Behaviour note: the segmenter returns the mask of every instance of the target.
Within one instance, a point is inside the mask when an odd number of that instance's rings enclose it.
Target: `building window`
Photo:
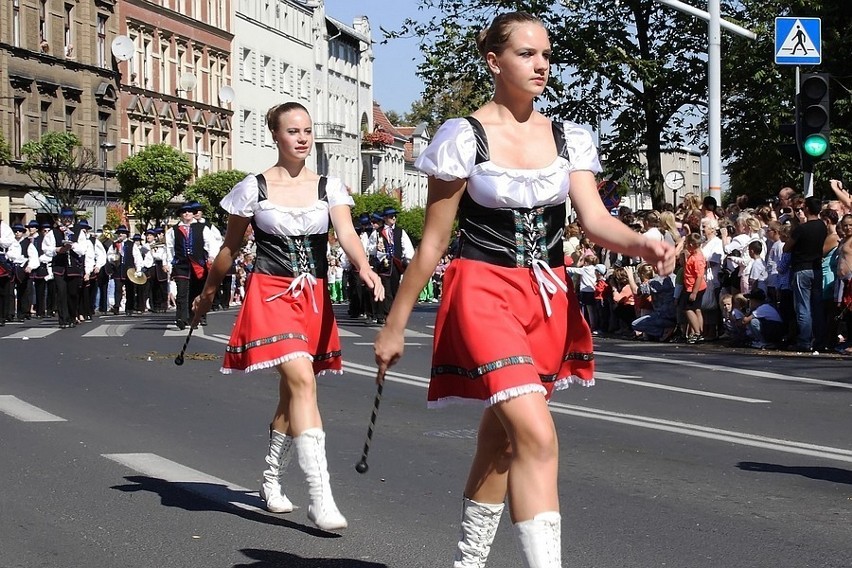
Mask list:
[[[98,14],[97,19],[97,29],[96,50],[97,66],[103,68],[107,66],[106,53],[106,39],[107,17],[101,14]]]
[[[99,147],[101,147],[107,140],[108,128],[109,124],[110,114],[108,113],[98,112],[98,125]],[[105,152],[99,152],[101,163],[103,165],[103,159]]]
[[[168,66],[170,54],[169,55],[170,46],[170,42],[161,44],[160,63],[160,67],[159,71],[160,77],[160,87],[162,93],[171,93],[169,70]]]
[[[20,27],[20,0],[13,0],[13,25],[12,29],[13,33],[13,44],[16,48],[21,46]]]
[[[40,41],[44,41],[48,39],[47,20],[47,11],[46,6],[47,0],[40,0],[39,5],[39,27]]]
[[[73,11],[74,5],[65,3],[64,8],[64,54],[66,58],[73,58],[74,54],[73,35]]]
[[[253,58],[251,49],[243,47],[241,51],[240,58],[240,79],[251,82],[253,81]]]
[[[139,129],[138,125],[130,125],[130,135],[129,139],[130,143],[130,150],[129,154],[132,155],[136,154],[138,150],[140,141],[139,140]]]
[[[75,108],[74,106],[66,105],[65,108],[65,128],[66,132],[73,132],[74,120],[74,114]]]
[[[49,130],[50,111],[51,103],[44,101],[40,103],[40,136],[46,134]]]
[[[25,99],[15,99],[14,104],[14,117],[12,151],[15,158],[20,158],[21,154],[21,148],[24,142],[24,134],[23,129],[24,125],[23,110]]]

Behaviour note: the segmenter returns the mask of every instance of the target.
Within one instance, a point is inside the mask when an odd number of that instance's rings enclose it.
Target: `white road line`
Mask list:
[[[129,324],[103,324],[82,335],[82,337],[123,337],[129,330],[133,328],[133,325]]]
[[[551,403],[551,412],[618,423],[719,441],[801,455],[824,458],[852,463],[852,450],[816,445],[802,442],[765,437],[679,422],[626,414],[560,403]]]
[[[404,331],[404,337],[419,338],[430,338],[434,336],[432,334],[424,333],[413,330],[406,328]]]
[[[852,384],[786,375],[769,371],[755,370],[711,364],[704,362],[698,362],[675,359],[661,359],[660,357],[635,355],[631,355],[609,352],[595,351],[595,357],[608,357],[668,364],[725,372],[743,375],[783,381],[804,383],[839,388],[852,389]]]
[[[178,329],[176,325],[170,323],[163,333],[163,337],[169,337],[178,336],[185,337],[189,332],[189,328],[182,330]],[[202,327],[199,327],[194,330],[193,335],[195,337],[200,337],[205,335],[204,331]]]
[[[817,445],[801,442],[766,437],[686,423],[636,415],[632,415],[561,403],[550,402],[551,412],[582,418],[601,420],[684,435],[732,443],[745,446],[756,447],[787,453],[817,457],[852,463],[852,450]],[[421,377],[389,371],[385,376],[387,381],[425,388],[428,386],[428,380]],[[375,368],[364,365],[344,363],[344,369],[350,373],[375,377]]]
[[[374,342],[354,342],[353,345],[360,346],[370,346],[374,345]],[[407,346],[422,346],[427,344],[412,342],[405,342],[404,345]]]
[[[0,395],[0,411],[12,417],[24,422],[63,422],[68,420],[52,414],[37,407],[23,401],[12,395]]]
[[[688,394],[748,403],[771,403],[771,400],[757,399],[737,396],[678,387],[642,381],[631,380],[631,378],[620,375],[614,375],[609,373],[595,372],[595,379],[602,379],[607,381],[649,388],[659,389]]]
[[[151,453],[128,453],[124,454],[102,454],[102,456],[125,466],[141,474],[168,482],[185,491],[217,503],[231,505],[247,511],[266,513],[261,507],[261,502],[257,492],[231,483],[227,481],[204,473]]]
[[[338,333],[340,337],[362,337],[361,335],[347,330],[339,326],[338,327]]]
[[[3,337],[3,339],[22,339],[26,337],[30,339],[40,339],[51,335],[60,330],[58,327],[45,328],[37,327],[28,328]]]

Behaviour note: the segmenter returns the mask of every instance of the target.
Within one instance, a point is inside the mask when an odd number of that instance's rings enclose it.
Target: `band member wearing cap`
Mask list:
[[[394,207],[386,207],[381,214],[383,222],[380,228],[373,236],[375,244],[377,261],[384,267],[381,273],[386,292],[385,298],[376,314],[378,324],[383,324],[389,312],[399,287],[401,276],[414,254],[414,249],[409,236],[402,228],[395,226],[398,212]]]
[[[92,232],[88,221],[84,219],[78,222],[74,231],[83,236],[87,242],[87,247],[80,299],[78,322],[91,321],[93,317],[95,292],[97,284],[97,274],[106,261],[106,253],[101,243]]]
[[[37,251],[29,238],[27,228],[21,224],[15,224],[12,228],[21,250],[21,255],[18,260],[14,262],[14,288],[16,300],[16,306],[14,310],[11,302],[6,306],[9,318],[23,321],[31,318],[30,274],[36,270],[39,264]]]
[[[329,219],[333,224],[339,242],[375,295],[382,298],[381,279],[371,270],[352,224],[350,208],[354,203],[340,179],[316,175],[304,164],[313,144],[312,123],[307,110],[299,103],[286,103],[269,109],[266,121],[278,150],[278,162],[260,175],[250,175],[236,185],[220,204],[229,216],[224,244],[215,260],[201,295],[195,301],[193,327],[210,308],[221,280],[240,251],[243,238],[251,223],[256,240],[257,256],[242,305],[227,346],[222,371],[228,373],[276,367],[280,377],[278,405],[270,427],[270,439],[261,489],[268,511],[289,513],[294,507],[281,490],[281,482],[291,446],[295,446],[300,466],[307,478],[311,502],[307,511],[308,518],[322,530],[344,529],[348,523],[338,509],[331,492],[325,448],[325,436],[316,396],[316,376],[327,373],[340,373],[342,367],[339,337],[326,283]]]
[[[85,257],[89,244],[85,238],[78,241],[78,236],[73,229],[74,217],[74,210],[63,206],[60,213],[60,224],[45,235],[43,245],[45,254],[52,258],[51,265],[55,283],[55,296],[56,310],[58,314],[60,328],[68,328],[76,325],[79,305],[79,297],[83,273],[85,269]]]
[[[39,267],[30,274],[33,285],[35,302],[34,300],[35,317],[38,319],[44,318],[46,314],[47,279],[49,272],[50,258],[45,254],[43,245],[45,236],[52,227],[49,223],[44,223],[39,226],[38,232],[32,240],[32,243],[39,257]]]
[[[158,242],[156,229],[146,229],[145,234],[145,247],[147,251],[143,256],[143,263],[148,280],[147,282],[148,290],[147,298],[150,303],[150,310],[155,313],[164,312],[167,300],[168,273],[164,270],[164,262],[166,255],[165,244]]]
[[[102,230],[98,238],[106,255],[106,261],[97,274],[98,298],[98,311],[101,315],[105,315],[110,307],[110,285],[114,276],[117,272],[120,260],[120,255],[115,248],[113,239],[109,236],[113,233],[106,230]],[[106,224],[103,229],[107,229]],[[112,293],[114,298],[114,289]]]
[[[181,221],[166,232],[166,256],[171,265],[171,275],[177,286],[176,305],[176,324],[179,329],[184,329],[192,317],[190,310],[194,298],[198,296],[204,286],[208,270],[208,262],[215,257],[219,249],[210,228],[206,224],[197,222],[194,216],[200,204],[189,202],[180,207],[178,211]]]
[[[0,326],[4,326],[7,318],[7,303],[11,301],[12,295],[12,282],[14,275],[14,262],[18,260],[21,256],[20,245],[9,225],[0,218]]]
[[[125,314],[132,317],[135,304],[136,294],[136,285],[128,279],[128,271],[140,264],[141,259],[134,258],[134,252],[133,241],[129,238],[130,232],[126,226],[120,225],[115,231],[115,240],[113,244],[113,249],[118,256],[117,269],[114,275],[115,284],[113,314],[118,315],[120,311],[123,296],[124,300]]]

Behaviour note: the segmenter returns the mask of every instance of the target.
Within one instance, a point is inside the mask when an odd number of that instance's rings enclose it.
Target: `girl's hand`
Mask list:
[[[674,271],[676,256],[675,249],[672,245],[665,241],[660,241],[644,238],[641,247],[640,256],[648,262],[654,265],[658,275],[665,276],[670,274]]]
[[[211,309],[214,297],[212,296],[208,296],[202,293],[193,300],[192,308],[193,316],[191,323],[191,328],[197,328],[203,318],[209,311]]]
[[[377,335],[374,345],[375,361],[382,377],[389,368],[398,362],[402,355],[404,350],[404,333],[388,327],[384,326]]]
[[[374,300],[378,302],[383,300],[385,296],[385,291],[382,284],[381,279],[370,267],[365,267],[358,272],[359,276],[369,289],[373,290]]]

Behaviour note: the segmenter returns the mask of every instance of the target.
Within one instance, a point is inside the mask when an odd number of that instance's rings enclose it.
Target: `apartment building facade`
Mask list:
[[[217,171],[230,170],[233,166],[231,135],[233,121],[231,76],[232,62],[232,0],[119,0],[120,8],[119,33],[129,39],[132,49],[118,57],[116,66],[120,75],[121,134],[118,157],[119,161],[152,144],[161,143],[167,144],[185,153],[194,165],[194,177]]]
[[[109,42],[116,34],[119,26],[116,0],[6,0],[0,4],[0,129],[12,150],[12,165],[0,168],[0,218],[11,223],[32,220],[38,212],[49,213],[48,208],[30,209],[24,199],[25,195],[36,188],[30,178],[17,170],[22,160],[21,149],[23,145],[49,131],[66,131],[76,133],[84,147],[102,159],[101,143],[115,143],[119,136],[119,109],[115,70],[112,64]],[[97,180],[82,190],[94,199],[103,192],[103,181]]]

